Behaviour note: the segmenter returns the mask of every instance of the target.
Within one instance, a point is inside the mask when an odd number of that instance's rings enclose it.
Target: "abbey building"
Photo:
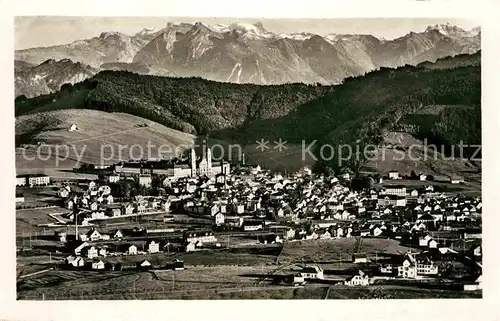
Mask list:
[[[186,177],[194,177],[205,176],[210,177],[221,173],[224,174],[229,175],[230,171],[230,164],[224,161],[219,161],[213,162],[211,151],[208,147],[205,154],[200,157],[197,156],[195,150],[191,148],[190,156],[188,161],[178,159],[160,160],[150,161],[128,162],[115,165],[115,171],[120,174],[127,176],[136,175],[163,175],[174,180]]]

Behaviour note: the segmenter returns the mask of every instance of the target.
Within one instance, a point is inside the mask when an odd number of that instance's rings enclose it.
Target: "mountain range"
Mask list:
[[[198,77],[221,82],[264,84],[303,83],[338,84],[348,77],[357,76],[382,67],[396,67],[408,64],[415,65],[428,61],[433,62],[443,57],[474,53],[480,50],[481,34],[479,27],[468,31],[448,24],[430,26],[420,33],[411,32],[402,37],[391,40],[380,39],[371,35],[330,34],[322,35],[307,33],[277,34],[266,30],[261,23],[252,24],[236,23],[228,25],[208,25],[199,23],[168,23],[166,27],[160,30],[145,29],[132,36],[116,32],[102,32],[100,36],[63,45],[17,50],[15,54],[16,63],[16,94],[31,97],[56,91],[65,83],[75,83],[90,77],[103,70],[123,70],[141,74],[165,76]]]

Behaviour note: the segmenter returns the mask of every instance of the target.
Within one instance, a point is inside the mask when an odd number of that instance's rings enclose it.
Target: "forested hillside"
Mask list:
[[[234,130],[226,130],[222,136],[232,136],[232,140],[243,140],[250,142],[262,138],[270,140],[281,138],[290,142],[299,143],[303,140],[310,142],[317,139],[319,144],[330,144],[336,147],[342,144],[358,144],[363,151],[363,145],[379,143],[383,131],[405,131],[409,127],[416,138],[423,139],[427,138],[430,143],[457,144],[462,141],[466,144],[481,144],[481,86],[480,67],[467,67],[452,69],[432,70],[410,67],[396,69],[384,69],[360,77],[347,79],[344,83],[322,97],[303,105],[295,111],[282,118],[273,120],[258,120]],[[420,113],[420,117],[412,116]],[[359,164],[350,164],[355,167]]]
[[[124,112],[150,119],[172,128],[191,133],[204,134],[231,142],[252,143],[263,138],[269,140],[281,139],[294,143],[316,140],[333,145],[358,143],[361,148],[367,143],[377,143],[384,131],[406,131],[420,139],[428,138],[433,143],[457,144],[462,141],[467,144],[481,144],[481,110],[480,106],[481,88],[480,66],[470,66],[451,69],[435,69],[407,66],[396,69],[384,68],[361,77],[346,79],[343,84],[336,86],[290,84],[266,86],[212,82],[198,78],[170,78],[138,75],[127,72],[102,72],[90,79],[75,85],[64,85],[60,92],[28,100],[22,97],[16,98],[16,115],[39,111],[63,108],[80,108],[97,109],[110,112]]]
[[[481,50],[473,54],[462,54],[451,57],[450,56],[438,59],[435,63],[429,62],[424,62],[419,64],[418,67],[422,67],[432,69],[448,69],[460,67],[471,66],[481,66]]]
[[[154,120],[169,127],[191,133],[204,134],[229,127],[236,127],[255,119],[265,119],[282,117],[303,104],[327,93],[333,87],[296,84],[261,86],[250,84],[219,83],[198,78],[175,78],[139,75],[122,71],[104,71],[92,78],[74,86],[67,84],[56,94],[40,96],[29,100],[21,96],[16,99],[16,116],[32,112],[64,108],[81,108],[96,109],[111,112],[124,112]]]

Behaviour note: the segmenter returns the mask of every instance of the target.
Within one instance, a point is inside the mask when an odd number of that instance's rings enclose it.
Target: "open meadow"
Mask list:
[[[176,150],[182,151],[182,145],[185,149],[194,142],[195,136],[171,129],[159,124],[139,117],[121,113],[110,113],[94,110],[68,109],[33,114],[16,117],[16,168],[18,174],[27,174],[43,172],[57,179],[78,178],[87,177],[87,174],[75,173],[71,169],[79,166],[81,162],[86,163],[107,165],[131,158],[139,159],[142,153],[144,157],[157,157],[159,153],[165,157],[174,155]],[[73,123],[79,128],[75,131],[68,130]],[[148,151],[148,144],[150,144],[151,155],[147,155]]]
[[[327,264],[341,260],[350,261],[356,242],[356,238],[341,238],[337,239],[312,240],[287,242],[279,258],[279,263],[292,262],[298,262],[302,261],[309,262],[323,263]],[[359,253],[365,253],[369,258],[377,255],[390,254],[405,254],[410,248],[400,245],[397,240],[378,238],[362,238],[361,244],[359,249]]]
[[[18,299],[68,300],[75,299],[105,299],[109,300],[132,299],[392,299],[435,298],[481,298],[481,291],[468,292],[420,288],[416,286],[375,285],[367,287],[350,287],[310,283],[303,286],[277,286],[264,282],[258,283],[259,278],[244,276],[249,274],[261,272],[261,267],[241,267],[222,266],[218,267],[195,267],[180,271],[117,272],[63,271],[51,271],[33,277],[18,286]],[[266,267],[262,267],[265,272],[270,270]]]

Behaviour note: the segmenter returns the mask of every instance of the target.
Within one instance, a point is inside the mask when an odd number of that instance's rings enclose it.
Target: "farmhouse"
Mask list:
[[[137,253],[137,246],[136,246],[132,244],[132,245],[129,246],[127,251],[129,255],[136,255]]]
[[[92,262],[92,269],[97,270],[103,270],[105,267],[105,263],[101,260],[96,260]]]
[[[354,275],[349,277],[344,281],[344,285],[349,286],[368,286],[369,284],[369,278],[367,274],[360,270],[359,270],[357,274]]]
[[[147,241],[148,252],[151,254],[160,252],[159,251],[159,242],[157,242],[153,240],[152,240],[148,242]]]
[[[319,266],[313,265],[315,266],[304,266],[299,275],[305,279],[322,279],[324,278],[323,273],[323,268],[322,270]]]
[[[391,264],[383,264],[379,266],[379,269],[380,273],[385,274],[392,274],[393,272],[393,265]]]
[[[127,204],[127,205],[122,206],[122,215],[132,215],[133,213],[134,208],[131,204]]]
[[[101,239],[102,237],[100,233],[96,230],[94,229],[90,229],[86,234],[86,239],[92,241],[96,241]]]
[[[74,252],[77,256],[81,254],[81,252],[84,248],[89,246],[89,243],[81,241],[80,241],[76,243],[74,247]]]
[[[121,230],[117,229],[112,233],[112,238],[116,238],[118,239],[123,238],[123,234]]]
[[[147,270],[151,268],[152,266],[152,264],[146,259],[143,260],[137,263],[137,269],[142,270]]]
[[[196,246],[194,242],[189,242],[187,243],[186,243],[184,248],[185,252],[190,252],[195,250],[196,248]]]
[[[82,257],[78,256],[69,256],[65,258],[66,264],[70,265],[74,267],[82,267],[85,265],[85,261]]]
[[[214,220],[216,225],[220,225],[224,224],[224,214],[220,213],[218,213],[214,216]]]
[[[98,257],[98,249],[93,246],[88,246],[90,247],[86,247],[81,251],[82,255],[85,255],[88,259],[92,259]]]
[[[118,217],[122,215],[121,209],[119,208],[108,208],[108,216],[113,217]]]

